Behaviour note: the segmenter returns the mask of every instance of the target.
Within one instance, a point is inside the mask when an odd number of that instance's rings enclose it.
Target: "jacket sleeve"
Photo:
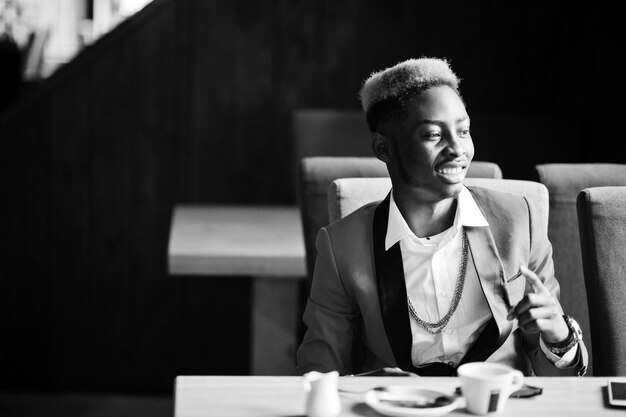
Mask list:
[[[535,207],[527,200],[530,222],[530,255],[528,268],[534,271],[558,302],[560,294],[559,285],[555,277],[552,255],[552,247],[545,232],[541,227]],[[523,345],[526,353],[531,361],[535,375],[542,376],[581,376],[585,374],[588,364],[588,353],[582,340],[579,344],[576,358],[571,366],[566,368],[557,368],[543,353],[539,345],[539,333],[529,334],[522,332]]]
[[[304,338],[297,352],[296,374],[302,374],[309,371],[327,372],[335,370],[342,374],[352,373],[352,351],[361,321],[361,317],[358,306],[344,286],[338,271],[333,252],[330,238],[326,228],[321,228],[318,234],[316,244],[318,255],[316,260],[310,293],[303,317],[303,321],[307,328]]]

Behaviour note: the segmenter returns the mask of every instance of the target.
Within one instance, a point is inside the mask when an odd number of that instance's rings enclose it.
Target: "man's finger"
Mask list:
[[[527,279],[531,284],[536,294],[541,294],[551,296],[551,294],[547,288],[543,284],[537,275],[533,271],[522,265],[520,267],[520,271]]]
[[[523,314],[522,314],[517,317],[519,326],[524,327],[533,322],[537,322],[538,326],[540,324],[539,321],[545,319],[549,319],[552,315],[552,310],[547,307],[538,307],[527,311]]]
[[[517,305],[510,308],[507,313],[507,319],[510,320],[515,317],[517,317],[529,310],[534,308],[546,306],[546,296],[534,293],[528,293]]]

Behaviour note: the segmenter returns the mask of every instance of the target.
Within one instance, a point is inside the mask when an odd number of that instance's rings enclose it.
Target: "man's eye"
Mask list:
[[[461,137],[465,137],[470,135],[470,130],[469,128],[467,129],[463,129],[459,130],[459,134]]]
[[[437,139],[441,137],[441,133],[439,132],[430,132],[426,133],[425,137],[429,139]]]

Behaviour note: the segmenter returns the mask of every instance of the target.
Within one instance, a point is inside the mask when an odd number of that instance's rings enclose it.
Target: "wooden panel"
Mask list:
[[[274,24],[271,4],[267,2],[213,2],[199,1],[194,19],[196,41],[194,57],[192,126],[192,158],[190,167],[193,186],[189,198],[197,201],[247,203],[259,202],[280,203],[293,201],[293,196],[285,193],[290,185],[288,178],[290,148],[287,131],[282,127],[287,111],[281,107],[281,81],[274,76],[280,64],[274,57]]]
[[[109,369],[92,382],[101,389],[108,389],[129,362],[128,330],[130,325],[131,282],[129,273],[130,251],[130,181],[131,149],[133,138],[130,128],[132,103],[127,95],[131,88],[128,74],[131,66],[132,52],[127,42],[117,48],[108,50],[94,67],[91,76],[93,85],[98,87],[93,91],[94,106],[92,110],[91,154],[89,172],[92,190],[90,200],[92,212],[90,252],[89,256],[94,267],[89,277],[88,296],[95,326],[90,330],[94,341],[93,352],[101,361],[95,365],[98,370],[103,365]]]
[[[35,384],[45,383],[51,365],[48,359],[48,347],[54,335],[49,326],[53,319],[50,313],[50,292],[54,283],[51,272],[51,258],[48,236],[50,232],[50,214],[47,209],[51,197],[49,177],[50,157],[48,98],[43,96],[37,104],[30,107],[30,112],[14,117],[14,123],[7,125],[2,138],[2,165],[4,172],[0,179],[5,197],[2,204],[2,252],[0,259],[2,274],[0,281],[0,303],[3,313],[0,322],[3,336],[0,340],[0,356],[4,358],[4,370],[1,374],[0,381],[4,386],[21,387],[29,386],[28,382],[14,377],[22,373],[43,376]],[[42,356],[44,361],[30,360]],[[33,124],[31,117],[38,121]]]
[[[61,389],[73,387],[75,383],[85,383],[83,371],[71,364],[84,364],[91,361],[92,353],[86,347],[94,344],[90,332],[96,322],[91,310],[92,301],[89,296],[92,265],[89,253],[91,238],[91,206],[90,197],[91,177],[88,173],[90,165],[91,145],[89,130],[91,119],[90,85],[88,78],[81,77],[73,79],[67,79],[57,93],[51,95],[49,112],[50,116],[50,165],[45,174],[50,180],[50,200],[46,202],[50,220],[50,233],[44,238],[51,253],[49,276],[36,277],[39,286],[49,286],[49,308],[43,311],[50,337],[40,341],[40,347],[46,346],[46,363],[51,367],[44,380],[57,386]],[[32,306],[37,311],[39,306]]]
[[[127,273],[129,299],[126,336],[128,365],[134,372],[127,382],[133,388],[159,389],[159,385],[179,369],[175,354],[177,327],[183,319],[181,305],[184,295],[183,286],[166,275],[166,258],[153,254],[166,253],[171,208],[175,201],[176,186],[179,182],[177,165],[180,143],[183,139],[179,127],[184,122],[182,86],[185,78],[184,54],[177,28],[180,21],[180,12],[170,3],[166,11],[157,15],[138,30],[130,46],[133,59],[127,73],[129,80],[128,99],[129,103],[131,139],[129,143],[129,197],[128,206],[129,226],[128,235],[129,239]],[[143,374],[153,374],[154,382],[143,381]],[[159,341],[159,350],[154,349],[154,341]]]

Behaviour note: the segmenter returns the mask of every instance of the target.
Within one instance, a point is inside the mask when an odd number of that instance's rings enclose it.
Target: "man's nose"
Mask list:
[[[447,135],[447,144],[446,149],[451,155],[455,155],[459,156],[466,153],[465,149],[462,145],[461,139],[456,133],[452,132]]]

